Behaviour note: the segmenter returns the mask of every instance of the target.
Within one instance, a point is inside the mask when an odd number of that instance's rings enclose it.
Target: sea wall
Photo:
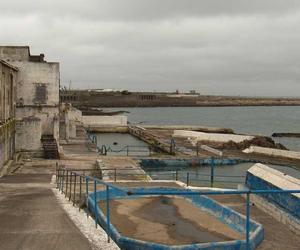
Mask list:
[[[243,152],[246,153],[252,153],[261,154],[274,157],[288,158],[295,159],[299,159],[300,161],[300,152],[291,151],[285,150],[275,149],[262,147],[256,146],[250,146],[250,147],[244,150]]]
[[[199,141],[207,141],[220,142],[225,143],[231,141],[238,143],[242,142],[246,140],[251,140],[255,138],[253,136],[249,136],[230,134],[226,134],[208,133],[191,131],[183,130],[174,130],[173,137],[181,137],[192,138],[192,140]]]

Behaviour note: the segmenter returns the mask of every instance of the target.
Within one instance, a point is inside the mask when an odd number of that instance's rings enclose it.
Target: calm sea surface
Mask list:
[[[177,107],[141,108],[116,108],[104,109],[107,110],[123,110],[131,113],[127,114],[129,123],[152,124],[163,125],[167,124],[180,125],[194,125],[233,128],[236,133],[240,133],[271,136],[272,133],[277,132],[293,132],[300,133],[300,107],[296,106],[289,106],[287,107]],[[282,143],[290,149],[300,151],[300,139],[284,138],[276,138],[276,141]]]

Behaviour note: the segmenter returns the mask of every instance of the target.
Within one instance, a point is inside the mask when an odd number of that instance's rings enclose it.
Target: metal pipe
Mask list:
[[[68,186],[68,182],[69,176],[68,177],[69,173],[69,172],[67,169],[66,183],[65,197],[67,197]]]
[[[59,171],[57,166],[57,162],[56,164],[56,188],[59,188]]]
[[[246,249],[249,250],[250,250],[250,193],[247,193],[246,198]]]
[[[87,212],[89,209],[89,199],[88,201],[89,197],[88,190],[89,190],[88,188],[89,182],[89,178],[85,177],[86,183],[86,200]],[[87,213],[87,219],[89,216],[88,211]]]
[[[300,193],[300,190],[236,190],[216,191],[134,191],[130,190],[126,193],[129,195],[180,195],[222,195],[245,194],[249,193],[250,194],[257,194],[278,193]]]
[[[79,206],[79,212],[81,208],[80,205],[82,204],[80,204],[82,200],[82,177],[83,176],[79,175],[80,180],[79,183],[80,187],[79,188],[79,203],[80,201]]]
[[[64,187],[65,174],[65,170],[63,170],[63,177],[61,181],[62,182],[62,186],[61,189],[63,195]]]
[[[109,186],[106,186],[106,209],[107,225],[107,229],[108,243],[110,243],[110,211],[109,198],[110,200],[109,193]]]
[[[187,172],[187,180],[186,181],[188,187],[189,185],[189,172]]]
[[[77,175],[75,171],[74,176],[74,182],[73,197],[73,207],[75,205],[76,199],[76,185]]]
[[[211,175],[210,177],[211,187],[215,186],[214,185],[214,157],[211,157]]]
[[[70,186],[69,190],[70,188],[69,195],[69,201],[71,201],[72,191],[72,182],[73,172],[70,172]]]
[[[97,221],[98,215],[98,211],[97,206],[98,208],[97,203],[97,196],[96,198],[97,192],[97,182],[98,181],[94,180],[94,209],[95,213],[94,211],[95,222],[95,226],[97,229],[97,223],[98,225]]]

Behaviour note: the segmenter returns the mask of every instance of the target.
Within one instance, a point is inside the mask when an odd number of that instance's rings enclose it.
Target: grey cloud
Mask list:
[[[280,14],[293,11],[300,7],[300,2],[296,0],[206,0],[71,0],[54,0],[50,1],[30,0],[25,1],[12,0],[1,3],[1,13],[4,14],[43,14],[51,16],[75,16],[86,19],[113,20],[129,20],[133,21],[138,20],[148,20],[189,17],[193,16],[197,17],[202,16],[227,15],[260,14]]]
[[[31,45],[33,53],[44,52],[48,60],[61,61],[61,82],[67,86],[71,79],[73,87],[117,88],[135,90],[183,90],[196,89],[203,93],[253,95],[299,95],[300,91],[300,1],[282,0],[225,0],[221,1],[213,0],[199,1],[175,0],[153,1],[133,0],[85,1],[81,0],[69,1],[17,1],[0,1],[1,6],[0,27],[1,33],[0,44]]]

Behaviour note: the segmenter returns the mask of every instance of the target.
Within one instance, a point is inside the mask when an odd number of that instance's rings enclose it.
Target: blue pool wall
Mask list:
[[[206,243],[185,245],[175,246],[171,246],[138,240],[122,236],[112,224],[111,226],[111,236],[121,249],[140,250],[174,250],[193,250],[197,249],[212,250],[236,250],[240,249],[242,250],[246,249],[246,240],[237,240],[222,242]],[[233,229],[245,235],[245,229],[246,217],[238,213],[230,208],[226,207],[204,195],[185,195],[184,197],[198,207],[210,214],[216,217]],[[251,249],[255,249],[260,244],[264,238],[264,230],[262,225],[250,219],[250,230],[251,234],[250,241]],[[110,199],[136,199],[140,197],[135,195],[129,196],[120,190],[112,189],[110,191]],[[168,188],[135,188],[134,191],[152,191],[156,192],[163,191],[182,191],[182,189]],[[104,215],[97,204],[97,218],[100,225],[105,229],[107,228],[106,215]],[[90,193],[88,199],[89,210],[95,215],[94,193]],[[97,201],[106,201],[106,191],[98,191],[96,195]]]
[[[295,196],[291,194],[285,193],[275,194],[269,193],[271,194],[259,194],[259,195],[278,207],[282,210],[286,212],[290,215],[295,217],[300,220],[300,199]],[[281,189],[264,179],[256,176],[249,172],[247,172],[246,179],[246,185],[249,189],[254,190],[279,190]]]
[[[151,168],[172,167],[181,167],[204,166],[211,166],[212,162],[211,158],[204,159],[196,158],[186,158],[176,159],[168,158],[166,159],[140,159],[139,162],[142,167]],[[213,161],[215,165],[234,165],[242,163],[251,162],[249,161],[238,159],[222,159],[214,158]]]

